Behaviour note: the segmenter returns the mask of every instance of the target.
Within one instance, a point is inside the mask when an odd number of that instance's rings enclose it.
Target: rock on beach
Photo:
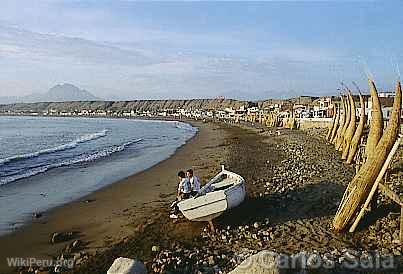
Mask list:
[[[120,257],[115,260],[112,265],[107,272],[107,274],[146,274],[147,270],[143,263],[137,260],[133,259]]]

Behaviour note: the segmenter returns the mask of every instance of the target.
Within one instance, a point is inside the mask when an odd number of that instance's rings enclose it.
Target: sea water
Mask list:
[[[196,133],[197,129],[185,123],[172,121],[161,121],[126,119],[36,117],[12,117],[2,116],[0,120],[0,234],[12,231],[32,218],[33,212],[40,212],[55,207],[82,197],[102,187],[148,168],[167,158]]]

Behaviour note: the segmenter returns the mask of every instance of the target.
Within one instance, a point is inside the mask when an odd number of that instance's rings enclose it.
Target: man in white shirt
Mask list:
[[[190,183],[191,189],[191,194],[193,197],[197,195],[200,191],[200,182],[198,177],[196,176],[194,176],[193,171],[192,169],[188,169],[186,174],[188,179]]]
[[[177,196],[178,196],[178,200],[181,200],[190,198],[191,192],[191,188],[189,180],[185,175],[186,174],[182,171],[181,170],[178,174],[179,183],[178,187],[178,191]]]

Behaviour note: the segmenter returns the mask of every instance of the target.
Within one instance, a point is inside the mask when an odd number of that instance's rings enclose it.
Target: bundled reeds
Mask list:
[[[400,121],[402,98],[402,94],[400,81],[398,81],[396,87],[396,94],[394,99],[393,110],[387,127],[379,141],[375,146],[375,149],[371,152],[363,165],[348,186],[342,202],[334,218],[333,223],[335,230],[340,231],[344,230],[352,220],[360,206],[362,205],[371,189],[392,147],[396,140],[400,130]],[[374,92],[371,89],[371,96]],[[371,123],[371,127],[375,124]]]
[[[337,149],[340,144],[341,136],[342,129],[343,129],[346,118],[346,107],[345,103],[344,98],[345,97],[341,96],[341,104],[342,110],[340,115],[341,115],[339,119],[340,119],[339,126],[337,130],[336,136],[333,141],[332,143],[334,144],[336,149]]]
[[[287,122],[288,122],[287,127],[290,129],[294,129],[296,128],[296,124],[295,115],[292,107],[290,114],[290,115]]]
[[[342,142],[344,134],[345,127],[347,122],[348,110],[347,98],[343,96],[342,95],[343,113],[343,122],[339,130],[338,129],[337,139],[335,145],[335,149],[338,151],[342,144]]]
[[[265,124],[268,128],[269,124],[270,114],[266,114],[264,117],[264,126]]]
[[[295,129],[296,127],[296,121],[294,112],[292,108],[289,113],[288,117],[284,118],[283,121],[283,128]]]
[[[348,95],[347,95],[345,99],[346,112],[346,116],[344,124],[340,135],[339,146],[336,147],[336,150],[342,152],[344,144],[344,139],[345,133],[349,125],[351,117],[350,116],[350,105]]]
[[[336,114],[335,125],[333,127],[329,141],[329,142],[333,144],[337,133],[337,129],[339,128],[341,113],[340,115],[341,110],[340,112],[340,106],[338,106],[336,110],[337,113]]]
[[[369,79],[368,82],[370,90],[372,105],[371,113],[370,130],[367,139],[367,143],[365,149],[365,155],[368,159],[374,152],[377,144],[382,136],[384,124],[383,122],[383,118],[380,101],[378,96],[377,89],[373,80]]]
[[[350,144],[350,147],[346,163],[350,165],[353,161],[357,152],[359,144],[360,144],[364,129],[365,123],[365,106],[364,99],[361,93],[360,93],[359,97],[360,101],[360,117],[358,125]]]
[[[259,119],[257,119],[260,124],[264,124],[265,118],[263,114],[259,113],[258,118]]]
[[[279,126],[279,118],[277,113],[273,113],[273,118],[272,123],[273,127],[275,127]]]
[[[277,114],[273,112],[269,112],[266,117],[265,119],[265,123],[267,127],[274,127],[278,126],[277,118]]]
[[[265,121],[265,125],[268,127],[270,127],[271,117],[271,113],[268,113],[266,116]]]
[[[271,123],[272,127],[277,127],[279,125],[279,121],[278,116],[276,113],[272,113],[272,119]]]
[[[332,122],[331,126],[330,126],[327,134],[326,139],[327,140],[329,141],[331,137],[333,130],[333,129],[336,125],[336,119],[337,115],[336,112],[336,108],[334,108],[334,114],[333,112]]]
[[[350,91],[348,94],[348,99],[350,111],[350,121],[348,126],[345,132],[343,143],[343,148],[342,159],[345,160],[347,159],[350,147],[350,145],[356,129],[356,112],[355,103],[352,95]]]

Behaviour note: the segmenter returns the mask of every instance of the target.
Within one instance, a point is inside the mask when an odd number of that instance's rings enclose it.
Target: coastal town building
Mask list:
[[[77,106],[71,109],[55,103],[51,108],[38,111],[35,109],[20,109],[16,110],[5,108],[0,108],[0,114],[4,115],[61,116],[102,117],[132,118],[139,117],[158,117],[179,119],[184,118],[201,120],[204,119],[220,119],[234,121],[264,122],[268,116],[274,114],[280,118],[285,118],[289,117],[291,112],[294,113],[294,117],[298,119],[311,119],[327,121],[335,113],[336,107],[340,105],[340,97],[332,96],[315,97],[305,96],[301,96],[293,99],[278,100],[270,100],[254,102],[246,102],[238,104],[236,100],[232,100],[233,106],[223,106],[207,107],[201,104],[199,108],[188,103],[192,101],[190,99],[180,107],[171,107],[173,104],[165,108],[160,108],[148,109],[145,107],[138,108],[134,107],[119,109],[115,106],[112,110],[107,108],[108,105],[112,105],[115,103],[102,104],[91,108],[89,104],[85,104],[87,107],[81,109]],[[386,121],[390,118],[393,102],[393,93],[387,92],[382,92],[380,98],[383,115]],[[366,115],[370,121],[371,115],[372,103],[369,95],[363,95],[364,97]],[[357,116],[360,116],[359,98],[357,94],[354,98],[356,105]],[[115,104],[123,106],[135,106],[134,104],[126,102],[116,102]]]

